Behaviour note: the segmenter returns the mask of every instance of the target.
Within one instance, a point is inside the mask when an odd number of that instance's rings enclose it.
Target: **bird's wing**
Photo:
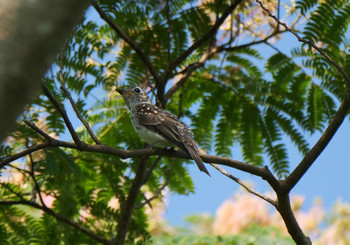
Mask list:
[[[204,172],[210,175],[198,153],[198,148],[195,141],[191,138],[192,131],[182,122],[178,119],[172,114],[161,110],[157,107],[151,104],[142,104],[136,108],[136,114],[138,118],[138,122],[145,127],[150,130],[157,133],[173,144],[175,145],[185,152],[189,154],[196,163],[199,169]]]
[[[184,124],[173,115],[167,112],[161,110],[157,107],[151,104],[141,104],[135,108],[139,123],[148,129],[159,134],[170,142],[186,152],[187,151],[183,144],[181,136],[177,124]]]

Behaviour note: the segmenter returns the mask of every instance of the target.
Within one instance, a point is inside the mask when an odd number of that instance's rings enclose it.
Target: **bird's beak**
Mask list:
[[[124,100],[124,101],[128,101],[130,98],[131,97],[133,96],[133,92],[123,89],[116,89],[117,92],[121,95]]]
[[[117,87],[116,91],[120,94],[123,95],[124,91],[125,92],[127,91],[123,89],[118,89]]]

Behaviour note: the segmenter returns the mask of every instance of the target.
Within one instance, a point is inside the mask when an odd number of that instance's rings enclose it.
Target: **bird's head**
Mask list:
[[[148,95],[140,88],[138,87],[127,87],[123,89],[116,89],[121,95],[123,98],[128,108],[131,109],[136,105],[146,102],[150,102]]]

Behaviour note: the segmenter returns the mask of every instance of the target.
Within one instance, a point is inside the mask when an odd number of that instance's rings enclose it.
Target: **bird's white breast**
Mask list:
[[[157,133],[151,131],[138,123],[137,120],[133,120],[132,118],[132,124],[137,134],[147,143],[151,145],[158,146],[162,147],[173,146],[170,142],[165,139],[160,135]]]

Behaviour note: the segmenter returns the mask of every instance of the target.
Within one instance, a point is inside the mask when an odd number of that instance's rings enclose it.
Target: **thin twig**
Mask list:
[[[0,162],[0,169],[4,167],[11,162],[12,162],[31,153],[45,148],[49,146],[50,146],[50,142],[46,142],[41,144],[35,145],[34,145],[26,149],[21,152],[15,154],[6,158]]]
[[[270,38],[275,37],[275,36],[284,32],[286,32],[286,30],[282,31],[277,31],[275,30],[269,35],[262,39],[255,41],[250,42],[245,44],[239,45],[232,47],[225,47],[223,44],[222,46],[218,48],[218,52],[227,51],[233,51],[248,47],[259,44],[263,43],[267,43]]]
[[[24,200],[24,198],[21,193],[15,191],[6,183],[1,183],[1,185],[5,187],[7,189],[12,193],[16,195],[16,196],[22,200]]]
[[[102,19],[106,21],[113,30],[132,48],[133,48],[145,65],[151,73],[157,83],[161,84],[161,79],[158,73],[155,69],[150,60],[149,59],[138,45],[120,28],[103,10],[97,3],[98,2],[94,1],[92,3],[93,6],[99,14]]]
[[[30,175],[33,180],[35,188],[36,192],[37,191],[39,198],[39,199],[41,203],[44,208],[47,208],[46,204],[44,202],[41,194],[41,190],[39,185],[36,179],[35,175],[34,166],[35,168],[35,163],[33,159],[31,152],[29,155],[30,165]]]
[[[77,223],[61,215],[56,213],[51,209],[49,208],[43,203],[43,206],[42,206],[35,202],[26,200],[22,195],[22,194],[13,190],[8,184],[2,183],[1,185],[17,196],[20,200],[18,201],[0,201],[0,205],[25,205],[33,207],[39,209],[52,216],[53,216],[58,220],[68,224],[83,232],[84,233],[98,241],[99,241],[105,244],[109,244],[111,243],[107,240],[101,237]]]
[[[145,184],[147,182],[151,175],[153,171],[160,161],[162,157],[163,156],[158,156],[155,160],[151,166],[148,170],[146,174],[144,179],[144,183],[142,184]]]
[[[298,40],[300,42],[307,44],[311,46],[327,59],[342,75],[346,81],[349,89],[350,87],[350,79],[349,77],[342,67],[338,65],[335,61],[320,48],[312,42],[312,41],[301,38],[294,30],[290,29],[286,23],[280,21],[276,16],[272,14],[270,10],[265,7],[260,0],[256,0],[256,1],[265,12],[279,24],[283,26],[286,30],[293,34]]]
[[[268,40],[276,35],[287,31],[275,31],[263,39],[240,45],[232,47],[226,47],[227,44],[221,45],[222,46],[216,48],[212,48],[203,54],[199,61],[191,64],[186,67],[180,74],[180,76],[179,81],[174,84],[167,92],[164,97],[165,97],[165,101],[169,100],[178,89],[183,86],[186,81],[190,78],[193,73],[193,72],[202,67],[203,67],[207,60],[211,59],[214,55],[223,51],[233,51],[248,47],[262,43],[267,43]]]
[[[204,43],[213,37],[213,36],[224,22],[227,17],[231,14],[231,12],[235,10],[238,5],[243,1],[241,0],[235,0],[223,13],[221,17],[217,19],[217,20],[207,33],[204,34],[200,39],[195,42],[186,50],[173,61],[173,62],[169,63],[164,76],[166,79],[170,75],[172,70],[180,64],[194,51]]]
[[[45,138],[49,141],[55,140],[54,139],[54,138],[50,136],[42,130],[39,128],[33,123],[28,121],[28,120],[25,119],[23,120],[25,124],[26,124],[35,131]]]
[[[63,65],[60,65],[60,72],[59,70],[61,88],[64,92],[68,98],[72,107],[74,110],[78,118],[82,123],[85,127],[89,134],[96,144],[101,144],[101,143],[91,129],[89,123],[86,122],[79,111],[73,99],[72,98],[71,94],[65,86],[63,74]]]
[[[34,164],[35,164],[33,159],[32,154],[28,154],[27,157],[29,160],[29,167],[30,171],[29,171],[30,173],[29,174],[30,176],[34,176]],[[34,187],[33,186],[31,193],[32,197],[32,201],[35,201],[36,199],[36,190],[38,190]],[[28,149],[29,146],[29,140],[27,137],[25,145]],[[35,183],[34,184],[35,186]]]
[[[74,141],[79,148],[83,148],[83,143],[79,138],[74,129],[68,117],[67,113],[60,103],[59,103],[47,87],[43,82],[42,86],[46,96],[47,96],[54,105],[57,108],[61,115]]]
[[[214,47],[213,48],[209,48],[209,50],[205,52],[199,60],[200,61],[191,64],[187,66],[185,70],[179,75],[179,79],[167,92],[164,97],[166,101],[170,99],[180,87],[182,87],[187,80],[191,77],[192,73],[198,69],[198,68],[203,67],[207,60],[208,60],[214,56],[218,51],[218,49]]]
[[[17,171],[22,173],[22,174],[26,173],[24,174],[30,174],[30,171],[26,170],[27,169],[22,169],[18,167],[11,164],[8,164],[9,167],[12,168],[16,169]]]
[[[235,177],[222,168],[215,164],[211,163],[209,164],[211,165],[224,175],[228,177],[240,185],[246,190],[250,193],[268,202],[274,206],[275,207],[277,207],[277,201],[274,200],[256,191],[252,188],[247,185],[239,179],[240,178]]]
[[[141,208],[142,207],[147,204],[149,204],[151,207],[151,201],[159,197],[159,196],[162,192],[168,185],[171,174],[172,171],[174,167],[174,163],[172,163],[170,168],[169,168],[165,177],[165,180],[163,184],[158,190],[154,192],[154,195],[150,198],[147,199],[143,202],[135,207],[135,209]]]

